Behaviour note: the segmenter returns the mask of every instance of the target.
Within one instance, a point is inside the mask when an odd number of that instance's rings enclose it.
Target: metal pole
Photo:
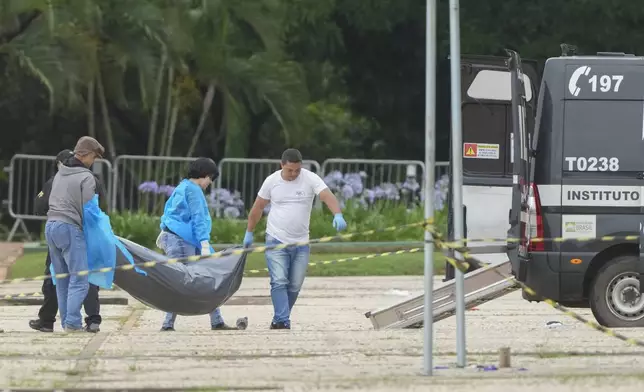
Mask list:
[[[454,241],[458,243],[463,237],[463,212],[462,189],[462,144],[461,99],[460,66],[461,59],[460,46],[459,0],[450,0],[450,54],[451,76],[451,126],[453,180],[452,184]],[[466,349],[464,287],[464,273],[456,269],[455,274],[457,339],[457,367],[466,367]],[[455,257],[460,258],[460,254],[455,251]]]
[[[427,220],[433,219],[434,215],[435,158],[435,143],[436,73],[436,0],[426,0],[426,75],[425,98],[425,168],[424,213]],[[433,260],[434,246],[430,232],[425,230],[424,237],[425,241],[424,250],[424,375],[432,376],[433,336],[433,302],[432,298],[433,286]]]

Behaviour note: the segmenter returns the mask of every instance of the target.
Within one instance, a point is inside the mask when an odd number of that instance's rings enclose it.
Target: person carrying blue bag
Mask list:
[[[112,289],[115,273],[117,251],[117,247],[131,264],[135,264],[132,255],[123,244],[115,236],[112,229],[109,216],[103,212],[99,206],[99,198],[96,194],[84,207],[83,226],[83,232],[86,239],[88,263],[88,270],[95,271],[90,273],[88,278],[90,285],[108,289]],[[148,274],[135,266],[134,269],[137,273],[144,275]],[[102,269],[109,269],[106,271],[96,271]]]
[[[44,297],[44,301],[38,313],[38,318],[29,321],[29,325],[32,329],[43,332],[53,332],[58,310],[58,306],[56,288],[53,281],[55,279],[43,279],[42,292]],[[38,215],[46,215],[49,208],[49,201],[53,180],[58,170],[68,159],[73,158],[74,154],[71,150],[65,149],[57,154],[54,164],[53,173],[51,177],[43,186],[42,190],[37,196],[34,202],[35,210]],[[88,294],[83,303],[87,316],[85,319],[85,331],[94,333],[99,332],[102,319],[100,312],[99,289],[98,285],[90,284]],[[96,191],[98,198],[102,205],[106,207],[107,200],[104,188],[98,178],[95,175],[96,185]],[[51,274],[51,257],[48,251],[45,266],[45,275]]]
[[[55,280],[61,324],[65,332],[83,332],[82,324],[81,307],[88,293],[89,280],[87,275],[79,275],[78,272],[89,270],[86,239],[83,230],[83,218],[85,204],[95,198],[96,188],[96,180],[89,168],[97,158],[101,158],[105,151],[102,145],[93,138],[85,136],[79,139],[74,150],[74,156],[66,161],[59,169],[53,180],[49,200],[45,233],[51,259],[53,274],[70,274],[70,276]]]
[[[220,174],[214,160],[207,158],[199,158],[189,164],[187,176],[180,182],[166,202],[160,225],[161,232],[157,238],[156,244],[169,258],[184,258],[196,255],[209,255],[215,252],[210,243],[210,237],[212,225],[212,221],[204,192]],[[225,324],[219,308],[210,313],[211,330],[228,330],[239,329]],[[167,312],[160,331],[174,331],[174,325],[177,314]]]

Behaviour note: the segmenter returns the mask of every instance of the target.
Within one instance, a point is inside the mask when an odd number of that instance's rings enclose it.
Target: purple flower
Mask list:
[[[348,173],[350,174],[345,174],[344,179],[344,183],[352,188],[353,192],[358,195],[361,194],[364,188],[363,181],[363,179],[359,173]]]
[[[387,183],[385,183],[381,184],[381,190],[382,188],[384,198],[388,200],[398,200],[400,199],[400,195],[398,189],[395,184]]]
[[[214,208],[218,208],[223,207],[229,205],[232,200],[232,196],[230,192],[226,189],[220,188],[213,188],[210,193],[208,199],[209,205]]]
[[[211,197],[214,199],[223,200],[227,200],[232,199],[232,195],[230,191],[224,188],[213,188],[211,192]]]
[[[162,185],[161,187],[160,185],[157,191],[158,194],[164,194],[168,196],[171,196],[175,189],[175,187],[174,186],[166,185]]]
[[[374,190],[368,189],[366,189],[364,193],[364,198],[369,204],[373,204],[376,198],[376,194]]]
[[[232,206],[233,206],[239,209],[244,209],[244,201],[240,199],[242,198],[237,198],[233,200]]]
[[[439,180],[435,182],[434,196],[435,198],[435,210],[442,210],[444,207],[446,201],[449,196],[449,175],[443,175]]]
[[[401,185],[401,189],[407,190],[413,192],[415,192],[419,190],[421,186],[420,185],[416,180],[415,178],[409,178]]]
[[[343,176],[341,172],[339,171],[334,171],[325,176],[323,180],[327,186],[328,186],[331,191],[338,191],[343,184]]]
[[[154,181],[147,181],[142,183],[141,183],[138,188],[139,191],[145,193],[157,193],[159,188],[158,184]]]
[[[373,195],[375,200],[383,199],[385,196],[385,191],[382,187],[378,186],[376,186],[373,190]]]
[[[244,213],[244,204],[240,192],[236,191],[232,192],[223,188],[213,188],[208,196],[208,203],[210,208],[223,212],[224,216],[233,219],[239,217]],[[233,212],[234,209],[237,212]]]
[[[442,178],[436,180],[434,190],[434,204],[435,210],[442,210],[445,206],[446,201],[449,196],[449,179],[448,175],[444,175],[440,177]],[[424,188],[421,194],[420,200],[424,202]]]
[[[351,199],[354,195],[355,192],[354,192],[353,188],[349,185],[344,185],[342,188],[342,196],[344,200]]]
[[[240,210],[234,207],[230,206],[224,209],[223,214],[224,218],[233,219],[237,218],[241,215]]]

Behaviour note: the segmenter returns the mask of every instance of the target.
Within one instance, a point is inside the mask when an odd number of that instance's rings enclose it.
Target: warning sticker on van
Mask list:
[[[472,143],[464,143],[463,154],[463,158],[486,159],[500,159],[499,144]]]

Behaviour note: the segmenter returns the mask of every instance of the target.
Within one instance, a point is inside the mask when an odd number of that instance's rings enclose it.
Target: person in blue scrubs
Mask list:
[[[180,182],[166,202],[160,225],[161,232],[157,239],[157,246],[164,251],[167,256],[173,258],[183,258],[196,255],[210,255],[213,251],[210,245],[210,237],[212,225],[212,220],[204,192],[220,174],[214,160],[207,158],[199,158],[189,164],[187,176]],[[237,328],[229,326],[225,323],[219,308],[210,313],[211,330],[228,330]],[[176,318],[176,314],[167,312],[160,331],[174,331],[174,325]]]

